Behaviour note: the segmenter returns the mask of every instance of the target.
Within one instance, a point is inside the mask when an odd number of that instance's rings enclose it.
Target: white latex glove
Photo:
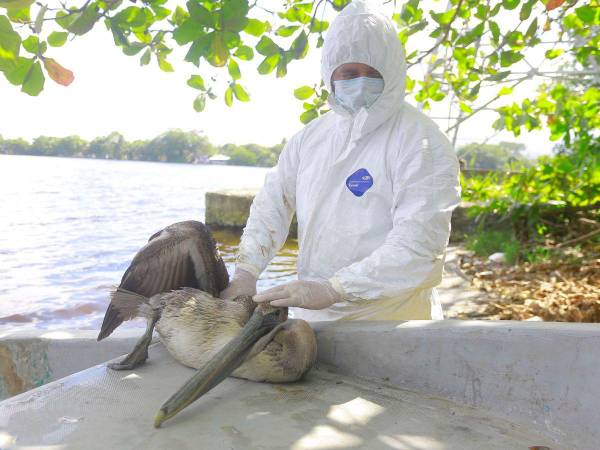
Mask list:
[[[336,291],[328,281],[309,281],[297,280],[269,289],[252,298],[256,303],[269,302],[271,306],[282,307],[301,307],[307,309],[318,310],[326,308],[342,299],[341,295]]]
[[[252,274],[245,270],[236,268],[234,275],[227,288],[220,293],[220,298],[225,299],[232,299],[241,295],[248,295],[252,296],[256,294],[256,290],[257,278]]]

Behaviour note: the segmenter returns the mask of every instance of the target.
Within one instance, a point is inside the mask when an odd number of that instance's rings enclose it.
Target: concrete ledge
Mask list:
[[[600,443],[600,325],[589,324],[466,321],[411,321],[403,323],[383,322],[343,322],[314,324],[318,338],[319,361],[335,366],[340,373],[385,381],[399,387],[438,396],[485,410],[514,422],[531,424],[534,429],[573,449],[599,449]]]
[[[210,226],[216,226],[236,228],[240,229],[244,227],[248,217],[251,204],[258,190],[225,189],[211,192],[206,192],[205,197],[205,203],[206,207],[205,214],[205,223]]]
[[[251,205],[258,191],[257,189],[225,189],[205,193],[205,223],[214,229],[225,228],[240,230],[244,228],[248,218]],[[297,236],[297,221],[294,214],[290,228],[290,236],[293,237]]]
[[[129,352],[138,338],[143,333],[143,329],[122,329],[115,332],[108,338],[100,342],[96,341],[97,331],[89,330],[61,331],[16,331],[0,333],[0,399],[4,399],[74,373]]]
[[[341,375],[369,379],[377,383],[441,398],[468,406],[514,424],[519,424],[536,434],[546,436],[557,444],[549,446],[554,450],[562,446],[571,450],[598,450],[600,439],[600,325],[588,324],[468,321],[440,321],[376,322],[322,322],[312,324],[317,332],[320,364],[328,366]],[[42,384],[130,351],[142,329],[126,329],[97,344],[95,331],[20,333],[0,335],[0,364],[4,378],[9,364],[26,388]],[[47,384],[50,393],[53,385],[70,387],[90,377],[79,374],[68,379]],[[17,395],[4,403],[6,411],[22,402]],[[151,361],[144,373],[151,374],[155,363]],[[37,398],[39,389],[25,394]],[[151,385],[164,382],[160,376]],[[105,372],[98,369],[95,373],[104,376]],[[124,374],[114,377],[127,379]],[[8,353],[11,359],[3,358]]]
[[[0,403],[0,448],[8,450],[43,449],[199,449],[222,450],[269,449],[316,450],[348,448],[422,450],[518,450],[547,447],[553,450],[573,449],[556,445],[548,438],[532,432],[525,426],[489,416],[486,412],[425,395],[413,393],[359,378],[343,376],[325,367],[314,368],[303,381],[289,384],[256,383],[230,378],[157,430],[151,426],[159,406],[195,372],[175,362],[162,345],[150,346],[148,364],[131,371],[119,372],[110,370],[102,364],[4,401]]]

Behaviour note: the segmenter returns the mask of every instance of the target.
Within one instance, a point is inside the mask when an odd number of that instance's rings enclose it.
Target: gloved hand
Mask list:
[[[234,275],[227,288],[220,293],[220,298],[225,299],[232,299],[241,295],[248,295],[252,296],[256,294],[256,290],[257,278],[249,272],[245,270],[236,268]]]
[[[341,295],[336,291],[328,281],[311,281],[297,280],[269,289],[253,297],[254,301],[259,303],[264,302],[269,302],[271,306],[282,307],[300,307],[308,309],[317,310],[323,309],[328,307],[342,299]]]

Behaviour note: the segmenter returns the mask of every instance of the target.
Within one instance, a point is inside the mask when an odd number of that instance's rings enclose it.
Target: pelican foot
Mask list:
[[[107,365],[110,369],[115,370],[132,370],[144,364],[148,357],[147,349],[136,349],[124,358],[121,362],[115,363],[110,363]]]
[[[132,370],[138,367],[143,364],[127,364],[115,363],[111,363],[107,365],[110,369],[117,371],[126,370]]]
[[[146,330],[140,338],[133,349],[121,362],[108,364],[107,366],[113,370],[132,370],[144,364],[148,358],[148,348],[151,343],[153,330],[158,318],[153,316],[148,322]]]

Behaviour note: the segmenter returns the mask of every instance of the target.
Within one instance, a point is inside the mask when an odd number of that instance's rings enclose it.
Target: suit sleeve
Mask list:
[[[266,174],[264,185],[252,203],[248,220],[242,236],[238,252],[236,267],[247,271],[258,277],[285,242],[295,209],[296,197],[296,179],[298,167],[298,135],[295,135],[285,146],[279,158],[277,166],[272,169]]]
[[[337,271],[329,281],[345,300],[389,298],[407,296],[416,290],[436,287],[441,281],[445,252],[449,237],[452,211],[460,203],[459,164],[451,144],[443,133],[436,128],[419,137],[411,137],[410,141],[402,144],[403,154],[393,166],[391,175],[394,182],[393,225],[383,244],[365,258]]]

